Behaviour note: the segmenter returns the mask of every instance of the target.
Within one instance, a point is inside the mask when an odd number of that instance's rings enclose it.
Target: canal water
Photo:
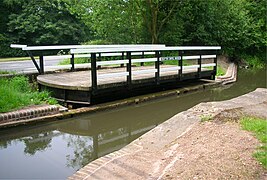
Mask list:
[[[240,70],[237,83],[214,89],[191,93],[181,96],[166,98],[138,105],[121,108],[115,110],[86,115],[56,122],[46,123],[24,127],[19,127],[0,131],[0,179],[64,179],[72,174],[83,166],[97,158],[121,148],[151,129],[174,115],[191,107],[201,102],[226,100],[252,91],[259,87],[266,87],[266,70]]]

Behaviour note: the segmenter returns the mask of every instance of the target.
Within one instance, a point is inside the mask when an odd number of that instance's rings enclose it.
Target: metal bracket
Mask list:
[[[39,66],[34,57],[30,51],[26,51],[27,53],[30,57],[35,66],[39,73],[40,74],[42,74],[42,72]]]

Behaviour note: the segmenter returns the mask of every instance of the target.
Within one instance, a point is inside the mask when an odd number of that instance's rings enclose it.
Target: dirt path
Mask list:
[[[258,89],[250,93],[227,101],[202,103],[188,110],[178,114],[142,136],[124,148],[118,151],[98,159],[89,164],[70,177],[70,179],[170,179],[267,179],[267,171],[251,156],[260,142],[249,132],[242,130],[237,120],[244,115],[252,115],[267,118],[267,89]],[[214,120],[205,122],[201,122],[204,116]]]
[[[217,120],[217,122],[206,122],[195,125],[190,131],[180,138],[176,140],[177,148],[175,149],[176,153],[180,155],[180,157],[165,173],[163,179],[262,179],[266,178],[266,173],[264,176],[264,170],[261,166],[252,156],[252,155],[259,143],[251,134],[245,131],[241,130],[239,124],[235,122],[222,122],[221,120]]]

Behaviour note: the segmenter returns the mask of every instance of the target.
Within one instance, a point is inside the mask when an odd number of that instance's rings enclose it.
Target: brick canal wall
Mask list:
[[[39,106],[34,106],[25,108],[20,110],[4,113],[0,113],[0,123],[5,123],[15,121],[19,121],[24,120],[31,119],[44,116],[51,115],[59,113],[59,106],[53,105],[41,105]]]

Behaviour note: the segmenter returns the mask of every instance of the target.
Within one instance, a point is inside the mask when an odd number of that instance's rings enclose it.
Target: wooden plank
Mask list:
[[[201,67],[198,65],[190,65],[188,66],[183,66],[183,70],[194,69]]]
[[[129,74],[129,72],[119,72],[117,73],[113,73],[103,74],[99,74],[98,73],[97,78],[102,79],[107,78],[111,78],[109,77],[115,78],[124,76],[128,76]]]
[[[146,74],[153,73],[157,72],[157,69],[146,69],[148,70],[144,70],[132,71],[132,74],[135,75]]]
[[[130,47],[114,48],[95,49],[71,49],[71,53],[77,54],[82,53],[99,53],[110,52],[108,53],[115,52],[133,52],[152,51],[162,51],[187,50],[218,50],[222,48],[219,46],[174,46],[172,47],[143,47],[145,48],[136,47],[128,48]]]
[[[99,61],[98,60],[97,65],[109,65],[120,64],[124,64],[128,63],[128,60],[113,60],[111,61]],[[132,63],[147,62],[153,62],[157,61],[157,58],[145,58],[143,59],[132,59]]]
[[[217,65],[214,63],[210,63],[208,64],[202,64],[202,67],[213,67]]]
[[[196,55],[192,56],[183,56],[184,61],[185,60],[189,60],[198,59],[200,58],[200,55]],[[209,59],[216,58],[216,55],[202,55],[202,57],[201,55],[202,59]]]
[[[102,65],[108,65],[121,64],[125,64],[129,62],[128,60],[115,60],[111,61],[99,61],[97,62],[97,66]]]
[[[21,48],[27,47],[27,45],[17,44],[11,44],[10,47],[13,48],[20,48],[23,49]]]
[[[56,58],[57,59],[69,59],[73,56],[69,55],[54,55],[52,56],[44,56],[44,60],[52,60]],[[122,56],[122,53],[101,53],[101,56],[104,57],[120,56]],[[75,54],[75,58],[79,58],[83,57],[86,58],[90,58],[91,56],[91,54]],[[146,52],[143,54],[148,55],[153,55],[156,53],[152,52]],[[137,53],[132,53],[132,55],[142,55],[142,53],[140,52],[135,52]],[[99,57],[98,53],[97,56],[98,57]]]
[[[161,67],[160,72],[176,71],[182,69],[178,66],[174,67],[162,68]]]
[[[153,62],[157,61],[157,58],[145,58],[141,59],[132,59],[132,63],[136,63],[145,62]]]
[[[190,60],[199,59],[201,57],[198,55],[194,56],[183,56],[183,60]]]
[[[216,58],[218,56],[216,55],[202,55],[202,59],[209,59]]]
[[[139,48],[147,47],[145,48],[154,47],[165,47],[165,45],[163,44],[123,44],[119,45],[60,45],[52,46],[54,45],[48,46],[30,46],[22,47],[22,50],[31,50],[29,51],[38,50],[52,50],[69,49],[87,49],[87,48],[91,49],[114,48],[128,48],[141,47]]]

